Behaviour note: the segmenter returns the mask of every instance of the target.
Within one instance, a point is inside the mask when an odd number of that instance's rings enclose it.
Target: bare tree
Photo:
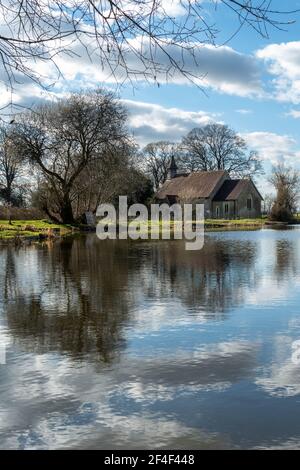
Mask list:
[[[282,164],[273,167],[271,176],[269,180],[275,187],[277,194],[275,202],[272,208],[271,217],[273,220],[284,221],[288,221],[292,219],[297,209],[300,193],[300,172]]]
[[[102,158],[95,161],[90,162],[78,178],[76,187],[73,188],[73,198],[76,202],[75,211],[75,216],[79,216],[88,210],[89,211],[95,212],[100,203],[112,202],[117,195],[122,194],[121,188],[123,179],[128,178],[128,163],[130,147],[121,141],[120,144],[116,142],[114,148],[107,148],[103,150]]]
[[[0,196],[6,204],[15,205],[19,205],[22,200],[22,184],[21,179],[24,173],[24,165],[20,157],[17,153],[9,138],[9,133],[3,125],[0,129]]]
[[[225,170],[231,175],[237,177],[244,177],[252,176],[262,171],[262,167],[257,153],[253,151],[248,151],[246,141],[226,125],[216,124],[209,124],[201,128],[197,128],[191,131],[182,141],[181,147],[183,151],[182,165],[190,171],[208,171]]]
[[[207,171],[216,168],[211,157],[208,154],[204,141],[205,135],[204,129],[198,129],[196,128],[189,132],[188,135],[183,138],[180,147],[181,150],[180,157],[181,166],[190,172],[199,171]]]
[[[152,194],[152,185],[148,178],[137,167],[137,150],[135,146],[125,141],[119,141],[112,147],[106,148],[101,158],[88,164],[78,179],[76,185],[73,189],[73,195],[72,199],[76,201],[74,209],[76,218],[86,211],[96,212],[98,205],[102,203],[115,203],[120,195],[127,195],[130,202],[145,202]]]
[[[275,202],[276,198],[273,194],[265,194],[264,197],[264,210],[265,214],[270,215],[272,211],[273,206]]]
[[[236,35],[245,24],[267,38],[269,27],[281,29],[292,22],[296,12],[279,11],[272,7],[273,0],[212,0],[203,4],[203,0],[71,0],[66,3],[56,0],[0,0],[0,14],[2,19],[0,41],[0,60],[3,70],[2,81],[12,87],[26,78],[42,85],[47,84],[49,77],[44,77],[39,71],[38,62],[52,62],[60,74],[57,58],[62,54],[81,55],[85,53],[93,60],[98,61],[103,70],[107,70],[119,83],[123,80],[136,78],[141,75],[145,78],[159,82],[162,77],[169,78],[177,71],[192,81],[202,78],[190,70],[191,59],[197,63],[197,50],[204,44],[215,44],[218,36],[218,29],[215,23],[216,9],[230,10],[238,20],[236,31],[232,31],[230,36]],[[175,6],[178,15],[172,13]]]
[[[78,177],[71,191],[70,198],[72,202],[73,213],[75,220],[81,220],[83,215],[87,210],[95,213],[99,204],[104,203],[109,203],[113,204],[118,203],[118,197],[128,195],[128,203],[147,203],[151,198],[153,194],[153,186],[149,178],[141,171],[137,168],[135,156],[135,148],[122,142],[111,148],[104,149],[102,157],[96,160],[92,160],[81,173]],[[60,213],[59,202],[53,191],[51,182],[43,177],[39,181],[37,186],[32,193],[32,205],[48,214],[53,219],[59,222],[59,220],[55,215]]]
[[[158,142],[150,143],[144,148],[141,154],[141,165],[146,174],[150,177],[153,182],[155,189],[157,190],[161,184],[165,182],[167,178],[168,174],[168,170],[172,156],[178,156],[178,148],[177,144],[171,142],[165,141],[160,141]]]
[[[73,94],[67,99],[51,104],[41,106],[33,112],[28,112],[17,118],[12,136],[12,140],[17,150],[21,156],[32,164],[35,169],[39,170],[47,182],[47,186],[56,202],[59,217],[65,223],[74,223],[73,207],[77,192],[79,178],[88,165],[96,164],[107,150],[119,146],[121,141],[127,139],[127,131],[125,126],[126,114],[124,109],[111,93],[100,90],[87,94]]]

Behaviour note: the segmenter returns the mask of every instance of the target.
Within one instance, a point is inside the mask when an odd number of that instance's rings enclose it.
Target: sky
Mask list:
[[[245,27],[225,45],[224,44],[237,28],[236,16],[218,5],[217,12],[210,10],[206,0],[202,0],[208,16],[216,20],[220,32],[217,38],[217,47],[207,46],[199,47],[197,66],[191,65],[192,71],[203,77],[196,86],[178,74],[174,74],[167,84],[161,76],[160,85],[139,80],[134,86],[127,84],[118,89],[118,93],[129,114],[129,127],[139,145],[143,146],[150,142],[162,140],[178,141],[192,129],[214,121],[227,124],[243,136],[251,148],[258,151],[264,163],[265,176],[258,180],[259,189],[265,194],[271,190],[266,178],[273,164],[283,162],[300,169],[300,17],[300,13],[289,14],[286,18],[296,20],[282,30],[269,27],[269,38],[264,38],[250,28]],[[114,89],[114,85],[96,61],[91,61],[79,48],[76,56],[62,57],[57,60],[64,77],[54,81],[49,64],[39,64],[39,72],[55,82],[50,94],[60,96],[74,90],[103,86]],[[23,105],[30,105],[49,98],[37,85],[27,80],[15,91],[14,100]],[[273,1],[273,8],[292,10],[300,9],[300,0]],[[179,0],[170,0],[168,4],[172,14],[180,16]],[[5,105],[9,91],[2,89],[0,97],[0,105]]]

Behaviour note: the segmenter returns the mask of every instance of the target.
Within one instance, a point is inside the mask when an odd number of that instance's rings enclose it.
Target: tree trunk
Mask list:
[[[60,224],[61,222],[59,218],[58,218],[52,213],[51,212],[48,208],[47,206],[43,206],[42,209],[49,218],[49,219],[57,224]]]
[[[74,222],[74,218],[72,206],[69,196],[70,195],[65,195],[65,196],[62,202],[60,210],[60,214],[62,221],[62,223],[67,224],[73,224]]]
[[[6,193],[6,200],[8,204],[11,204],[12,202],[12,192],[11,185],[9,184],[7,184]]]

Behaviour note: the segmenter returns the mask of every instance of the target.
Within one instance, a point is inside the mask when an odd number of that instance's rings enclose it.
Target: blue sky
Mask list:
[[[153,83],[147,83],[139,80],[134,87],[128,84],[122,87],[118,92],[129,112],[129,126],[137,141],[142,146],[152,141],[165,140],[178,141],[191,129],[212,121],[226,123],[242,135],[251,147],[259,152],[264,162],[266,173],[270,172],[271,165],[283,161],[290,165],[300,168],[300,19],[300,13],[290,14],[283,18],[296,20],[295,24],[288,25],[283,32],[269,27],[269,38],[264,38],[250,28],[244,28],[224,46],[224,42],[229,38],[238,25],[236,17],[218,3],[217,13],[209,9],[209,0],[203,0],[203,5],[209,17],[216,21],[220,32],[217,38],[217,47],[208,46],[199,48],[197,57],[198,65],[191,65],[192,71],[206,77],[199,84],[205,92],[185,80],[176,73],[168,84],[162,79],[159,87]],[[63,96],[72,90],[102,86],[114,88],[114,85],[101,68],[96,60],[90,61],[78,46],[76,56],[58,58],[58,64],[64,76],[56,81],[50,95]],[[42,92],[35,83],[26,82],[16,91],[14,99],[21,104],[31,105],[40,100],[49,99],[49,94]],[[274,0],[272,4],[273,9],[295,10],[300,7],[300,1],[285,0],[285,2]],[[50,80],[54,80],[54,72],[48,63],[38,64],[39,72]],[[265,177],[259,181],[260,189],[265,193],[269,188]],[[0,104],[5,104],[10,92],[0,94]],[[180,0],[169,0],[168,9],[173,1],[174,8]]]
[[[249,28],[245,28],[227,45],[235,52],[244,55],[245,61],[243,65],[251,70],[250,64],[258,74],[261,90],[257,92],[251,92],[251,85],[248,92],[243,93],[242,88],[254,80],[250,73],[241,74],[241,80],[235,90],[230,93],[215,86],[205,88],[206,95],[192,85],[165,85],[161,88],[149,87],[141,87],[133,93],[128,89],[123,94],[127,99],[144,102],[158,104],[166,108],[174,107],[189,112],[202,112],[209,115],[214,119],[230,125],[245,137],[249,144],[259,152],[264,162],[266,176],[257,180],[261,190],[265,193],[272,190],[266,180],[272,164],[283,161],[296,167],[300,167],[300,137],[299,133],[300,119],[300,14],[289,15],[296,20],[295,24],[287,26],[284,31],[269,28],[269,38],[264,38]],[[236,26],[236,21],[232,15],[222,9],[222,18],[220,24],[222,31],[219,37],[219,45],[228,38]],[[287,10],[300,8],[300,1],[286,1],[284,2],[274,2],[274,7],[278,6]],[[235,69],[238,77],[239,60],[233,61],[232,65]],[[223,75],[226,84],[226,69],[224,75],[220,66],[219,77],[221,83]],[[227,83],[230,89],[230,76]],[[210,76],[208,72],[208,81]]]
[[[300,168],[300,27],[300,14],[289,15],[297,22],[286,27],[284,32],[269,27],[269,38],[264,38],[249,28],[245,28],[227,44],[227,50],[222,50],[223,62],[216,59],[214,64],[214,54],[211,54],[211,62],[207,61],[207,85],[204,93],[195,86],[187,84],[164,84],[160,88],[142,84],[136,89],[129,88],[122,91],[122,97],[130,101],[129,105],[134,114],[137,106],[133,102],[146,103],[164,108],[154,113],[153,117],[162,115],[161,133],[156,126],[153,130],[153,141],[160,138],[173,140],[180,137],[180,130],[198,125],[197,116],[189,113],[202,113],[203,122],[207,118],[228,124],[244,136],[250,146],[258,150],[264,162],[266,174],[270,171],[271,165],[281,161]],[[143,144],[150,139],[154,122],[149,118],[150,106],[142,117],[139,127],[136,119],[133,127],[136,138]],[[219,45],[228,38],[237,25],[233,15],[222,11],[222,17],[219,24],[222,29],[219,39]],[[287,1],[283,2],[274,2],[279,8],[292,9],[300,8],[300,1]],[[176,114],[180,116],[180,111],[187,114],[181,119],[177,118],[178,126],[173,129],[167,126],[171,114],[173,118],[172,125],[175,120]],[[263,177],[258,183],[263,192],[271,190]],[[177,108],[172,112],[165,112],[171,108]],[[228,73],[227,63],[233,73]],[[145,130],[145,121],[149,123]]]
[[[130,87],[122,92],[122,97],[130,100],[156,104],[166,108],[179,108],[180,110],[197,112],[201,111],[210,115],[215,115],[218,119],[227,123],[242,133],[257,132],[267,132],[290,136],[300,143],[298,139],[300,118],[300,14],[290,15],[297,20],[296,24],[287,26],[287,32],[269,28],[270,38],[266,39],[258,35],[255,31],[245,28],[228,45],[233,51],[244,55],[257,69],[262,89],[267,96],[259,96],[259,94],[249,92],[246,96],[239,96],[238,91],[232,93],[221,91],[213,87],[205,87],[205,94],[194,86],[186,84],[182,85],[165,84],[158,88],[154,86],[141,84],[134,90]],[[280,79],[285,65],[283,60],[285,52],[292,49],[294,41],[295,56],[290,58],[290,66],[295,68],[294,74],[285,74],[288,82],[283,90],[285,97],[276,96],[275,81]],[[226,15],[221,22],[223,29],[220,39],[226,39],[234,29],[234,23],[232,15]],[[300,7],[300,2],[294,1],[284,1],[284,9]],[[270,73],[270,68],[276,64],[278,69],[276,73]],[[241,79],[241,88],[244,82],[252,80],[246,76]],[[298,92],[298,96],[290,90],[292,84]],[[292,116],[292,111],[299,111],[299,116]],[[219,69],[220,81],[222,80],[222,69]],[[257,51],[261,51],[261,57],[256,57]],[[275,50],[266,50],[269,46]],[[236,61],[236,68],[240,64]]]

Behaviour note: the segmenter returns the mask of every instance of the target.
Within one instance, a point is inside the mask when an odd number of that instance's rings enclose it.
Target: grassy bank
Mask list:
[[[253,230],[258,229],[264,226],[267,219],[261,218],[255,219],[224,220],[220,219],[206,219],[204,223],[206,230],[246,230]],[[169,232],[169,224],[161,221],[155,222],[148,221],[140,226],[140,233],[150,233],[151,230],[154,233],[162,234],[165,232]],[[174,223],[170,222],[171,232],[174,228]],[[181,228],[181,223],[179,223],[178,227]]]
[[[52,223],[46,220],[13,220],[10,225],[7,220],[0,220],[0,240],[4,240],[28,238],[38,239],[49,238],[56,236],[63,236],[72,233],[73,228],[68,225],[60,225]]]
[[[64,236],[72,233],[81,229],[76,229],[70,225],[56,224],[46,220],[13,220],[10,226],[7,220],[0,220],[0,240],[25,239],[43,239],[58,236]],[[205,219],[205,225],[206,229],[249,229],[249,230],[262,227],[268,219],[262,218],[256,219],[223,220],[209,219]],[[160,221],[160,222],[153,224],[154,231],[161,233],[168,229],[168,226]],[[151,229],[151,222],[149,221],[141,228],[141,232],[149,232]],[[173,225],[171,222],[171,230]],[[84,229],[84,225],[80,228]]]
[[[258,218],[256,219],[238,219],[234,220],[222,219],[205,219],[204,224],[206,228],[225,228],[236,227],[240,228],[255,227],[260,227],[264,225],[267,220],[266,218]],[[157,227],[164,228],[164,224],[160,221],[159,223],[155,223],[154,226]],[[151,221],[148,222],[149,228],[151,228]],[[172,221],[171,224],[172,226]]]
[[[255,219],[240,219],[232,220],[222,219],[218,220],[214,219],[206,219],[205,222],[205,227],[210,228],[235,228],[233,227],[242,228],[247,228],[260,227],[264,225],[267,219],[265,218],[259,218]]]

